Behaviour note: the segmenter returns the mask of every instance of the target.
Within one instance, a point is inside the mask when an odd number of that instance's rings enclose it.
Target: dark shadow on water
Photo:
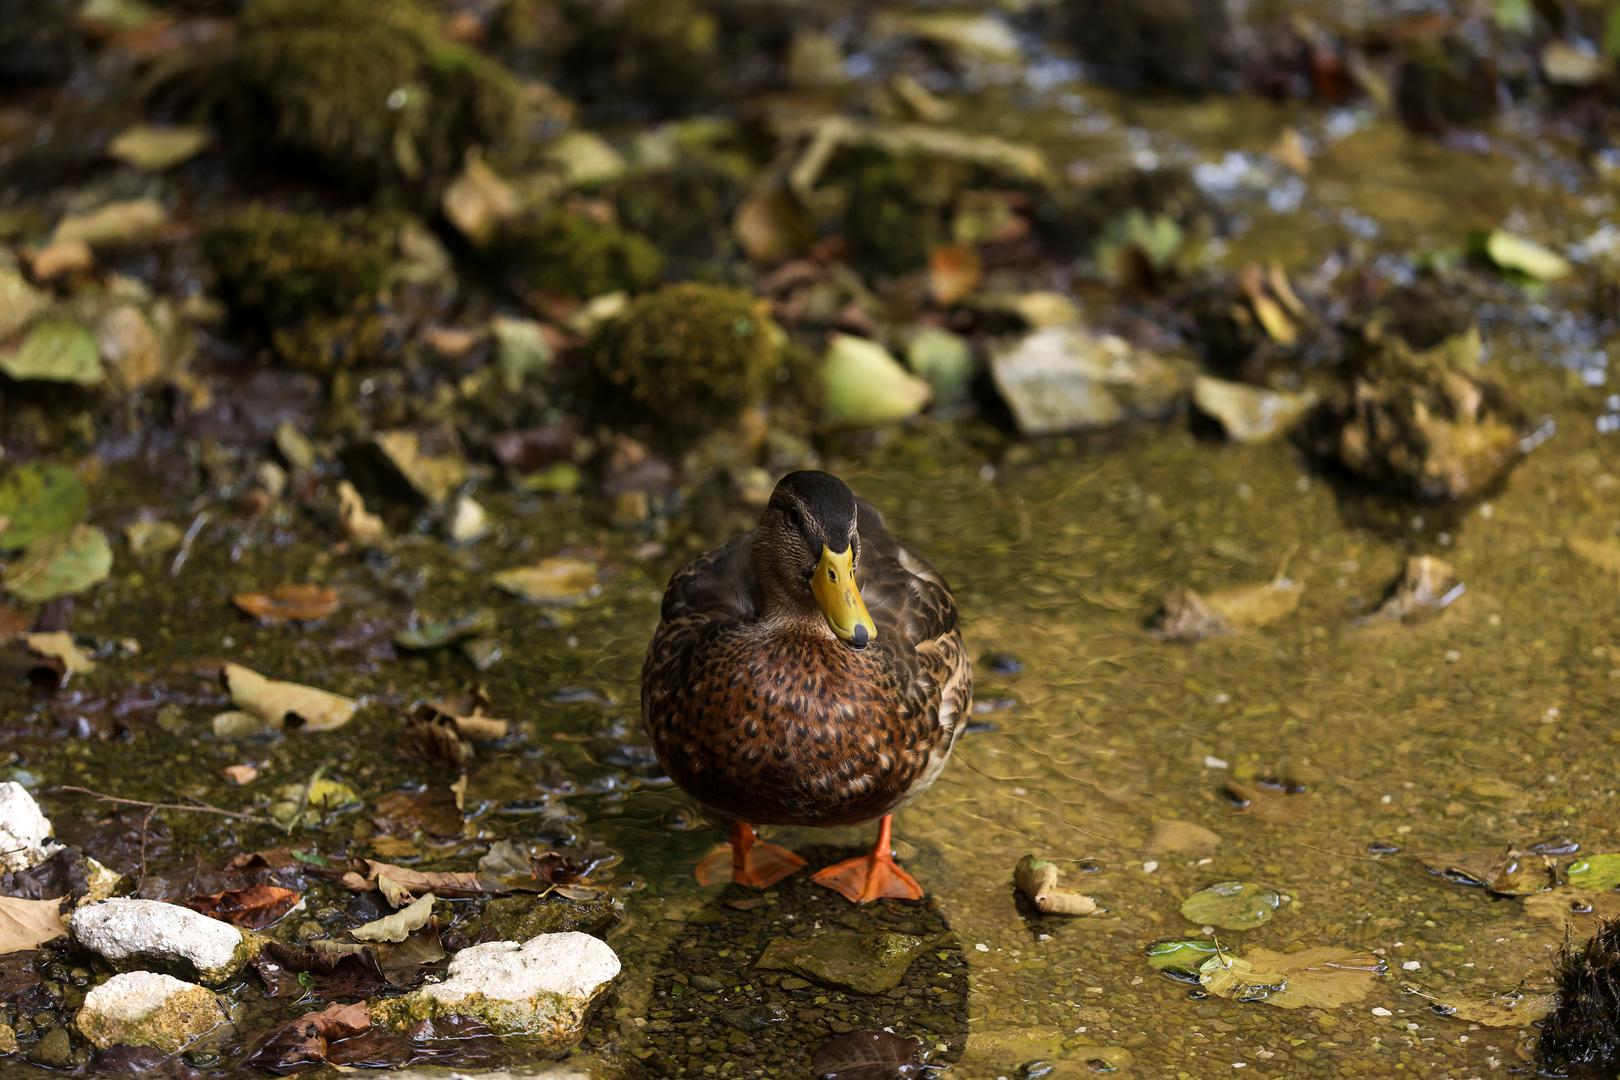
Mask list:
[[[729,1063],[719,1074],[731,1077],[809,1077],[811,1056],[832,1038],[857,1031],[889,1029],[920,1042],[930,1065],[944,1065],[960,1057],[967,1034],[968,969],[959,943],[933,902],[882,901],[857,907],[801,872],[765,891],[727,886],[691,919],[658,962],[647,1018],[643,1076],[669,1077],[716,1075],[705,1069]],[[788,971],[762,971],[754,966],[770,942],[778,937],[809,937],[829,931],[906,934],[928,942],[894,989],[870,995],[819,985]],[[854,855],[853,850],[810,848],[800,851],[814,868]]]

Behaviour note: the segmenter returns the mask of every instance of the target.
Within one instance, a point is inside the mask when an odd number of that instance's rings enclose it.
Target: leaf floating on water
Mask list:
[[[277,1073],[285,1073],[308,1067],[313,1064],[327,1064],[335,1045],[364,1034],[371,1029],[372,1023],[368,1006],[363,1001],[350,1004],[331,1004],[321,1011],[309,1013],[287,1024],[264,1041],[246,1061],[249,1066]]]
[[[1556,883],[1553,859],[1509,848],[1455,853],[1444,853],[1423,857],[1423,863],[1429,871],[1459,884],[1484,888],[1493,893],[1504,896],[1520,896],[1541,892]]]
[[[45,537],[67,531],[85,519],[89,508],[88,492],[74,471],[64,466],[41,461],[34,461],[12,468],[0,481],[0,549],[11,550],[23,548]]]
[[[41,603],[83,592],[109,577],[112,561],[112,552],[105,534],[98,528],[79,523],[67,532],[46,537],[31,544],[23,556],[8,567],[3,584],[6,591],[24,601]]]
[[[525,599],[542,603],[561,604],[577,603],[599,590],[599,572],[595,563],[572,557],[552,557],[529,566],[510,569],[496,574],[492,582],[502,590]]]
[[[1569,886],[1582,889],[1599,890],[1611,889],[1620,884],[1620,854],[1605,854],[1580,857],[1572,860],[1563,866],[1563,878]]]
[[[355,928],[350,933],[355,940],[363,942],[402,942],[413,932],[425,926],[433,916],[433,908],[437,898],[428,891],[404,908],[391,914]]]
[[[317,621],[335,613],[340,607],[338,593],[329,587],[313,585],[283,584],[269,591],[234,594],[230,600],[239,610],[263,623],[279,624],[291,621],[302,622]]]
[[[1553,281],[1568,275],[1572,269],[1571,264],[1564,257],[1544,246],[1501,229],[1496,229],[1486,236],[1482,247],[1487,258],[1500,269],[1516,272],[1535,281]]]
[[[1303,786],[1291,782],[1266,779],[1249,782],[1234,780],[1222,785],[1222,793],[1240,813],[1245,813],[1270,824],[1294,824],[1302,821],[1308,816],[1310,802]]]
[[[0,955],[31,950],[65,935],[68,929],[59,909],[64,898],[33,900],[0,895]]]
[[[1555,993],[1529,993],[1517,990],[1486,996],[1454,994],[1431,995],[1412,985],[1402,986],[1406,992],[1429,1000],[1432,1011],[1439,1015],[1489,1027],[1526,1027],[1541,1021],[1556,1007],[1558,999]]]
[[[1248,1002],[1260,1001],[1281,1008],[1331,1008],[1360,1000],[1371,990],[1374,979],[1388,971],[1384,962],[1374,955],[1338,947],[1318,947],[1285,954],[1257,947],[1241,958],[1220,953],[1204,962],[1200,969],[1200,982],[1210,994]]]
[[[1146,947],[1148,963],[1157,970],[1196,976],[1205,962],[1219,952],[1219,947],[1212,939],[1201,938],[1197,939],[1174,939],[1155,942]]]
[[[38,322],[17,347],[0,353],[0,371],[16,381],[46,381],[90,386],[100,383],[104,377],[96,335],[87,327],[68,319],[49,319]]]
[[[271,679],[238,664],[228,663],[223,668],[222,677],[236,707],[257,717],[270,727],[279,730],[297,728],[312,732],[327,731],[342,727],[352,719],[358,707],[356,700],[327,691],[301,684]]]
[[[1210,886],[1188,897],[1181,906],[1183,916],[1194,923],[1232,930],[1252,929],[1269,921],[1280,906],[1281,896],[1276,890],[1246,882],[1226,881]]]
[[[1151,851],[1172,854],[1202,854],[1214,850],[1221,842],[1221,837],[1216,832],[1196,823],[1172,819],[1164,819],[1155,822],[1148,846]]]
[[[816,1052],[811,1063],[812,1074],[820,1080],[903,1080],[924,1075],[920,1044],[915,1040],[885,1031],[859,1031],[838,1036],[821,1046]]]
[[[1099,909],[1093,897],[1059,887],[1059,872],[1056,864],[1025,854],[1016,865],[1014,876],[1016,886],[1041,912],[1049,914],[1086,915],[1096,913]]]

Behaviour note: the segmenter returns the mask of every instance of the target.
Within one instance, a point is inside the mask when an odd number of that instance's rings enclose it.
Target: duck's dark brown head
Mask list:
[[[833,634],[857,648],[863,648],[876,636],[876,628],[854,581],[860,553],[856,499],[849,487],[835,476],[818,470],[789,473],[777,483],[755,534],[751,559],[765,595],[765,617],[779,616],[822,619]]]

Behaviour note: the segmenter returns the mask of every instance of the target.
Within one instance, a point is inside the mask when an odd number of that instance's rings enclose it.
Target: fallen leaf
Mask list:
[[[109,155],[139,169],[150,171],[166,170],[187,161],[203,150],[213,140],[210,131],[205,127],[136,125],[122,132],[111,141],[108,148]]]
[[[464,640],[492,632],[497,627],[493,613],[487,610],[477,610],[464,615],[446,619],[427,620],[399,631],[394,635],[394,643],[401,648],[411,651],[426,651],[446,647]]]
[[[1099,908],[1093,897],[1059,887],[1059,872],[1056,864],[1025,854],[1015,867],[1014,878],[1017,887],[1042,913],[1070,915],[1089,915],[1097,912]]]
[[[0,955],[31,950],[65,935],[67,929],[60,910],[63,898],[34,900],[0,895]]]
[[[1432,995],[1411,984],[1402,987],[1406,992],[1429,1000],[1431,1010],[1438,1015],[1490,1027],[1527,1027],[1545,1018],[1557,1006],[1558,996],[1552,993],[1526,993],[1522,989],[1486,996],[1455,994]]]
[[[746,256],[754,262],[770,264],[782,262],[803,252],[814,239],[814,229],[803,209],[788,192],[774,184],[752,192],[739,204],[732,221],[732,231]]]
[[[1527,895],[1522,900],[1523,911],[1531,917],[1555,922],[1563,932],[1578,938],[1588,936],[1596,931],[1601,923],[1620,917],[1620,893],[1608,890],[1601,891],[1560,888]]]
[[[1280,906],[1281,896],[1276,890],[1246,882],[1227,881],[1214,884],[1187,897],[1181,905],[1182,915],[1191,922],[1231,930],[1248,930],[1268,922]]]
[[[327,691],[295,683],[270,679],[238,664],[226,663],[222,672],[223,681],[237,707],[257,717],[275,730],[298,729],[313,732],[327,731],[342,727],[352,719],[358,707],[355,700]]]
[[[1210,994],[1248,1002],[1259,1001],[1285,1009],[1309,1007],[1330,1008],[1360,1000],[1370,991],[1374,979],[1388,970],[1379,957],[1339,947],[1316,947],[1285,954],[1257,947],[1241,958],[1222,953],[1210,958],[1200,967],[1200,982]]]
[[[272,820],[289,831],[298,826],[313,828],[321,826],[330,812],[357,807],[361,801],[356,791],[346,783],[323,776],[320,769],[307,782],[282,785],[274,791],[269,813]]]
[[[1310,803],[1302,786],[1285,781],[1270,779],[1258,779],[1253,782],[1233,780],[1222,785],[1222,794],[1241,813],[1245,813],[1270,824],[1294,824],[1304,820],[1308,815]]]
[[[1484,238],[1483,249],[1486,257],[1500,269],[1516,272],[1536,281],[1553,281],[1568,275],[1572,269],[1571,264],[1562,256],[1546,247],[1498,228]]]
[[[367,859],[364,863],[365,872],[351,871],[341,877],[341,884],[354,891],[380,890],[393,907],[401,907],[418,895],[430,892],[450,898],[479,896],[503,890],[489,887],[479,874],[465,871],[455,872],[420,871],[394,864]]]
[[[87,327],[70,319],[52,318],[38,321],[16,347],[0,353],[0,371],[16,381],[46,381],[90,386],[100,383],[104,377],[96,335]]]
[[[299,906],[303,896],[294,890],[267,884],[255,884],[239,889],[192,896],[185,901],[186,906],[214,918],[256,931],[271,926]]]
[[[93,248],[133,244],[154,236],[167,221],[169,215],[161,203],[149,198],[110,202],[87,212],[65,215],[58,223],[50,238],[51,244],[81,240]]]
[[[424,927],[433,916],[433,908],[437,898],[428,891],[407,906],[391,914],[355,928],[349,933],[355,940],[363,942],[402,942],[413,932]]]
[[[510,569],[496,574],[493,579],[495,586],[505,591],[531,601],[559,604],[576,603],[597,591],[599,587],[597,565],[589,561],[567,557],[545,558],[533,565]]]
[[[40,603],[83,592],[109,577],[113,554],[105,534],[97,528],[80,523],[67,532],[43,538],[30,545],[24,555],[8,567],[3,584],[6,590],[23,601]]]
[[[863,427],[881,426],[903,420],[920,412],[931,398],[932,390],[926,381],[912,374],[881,345],[873,341],[847,334],[834,334],[821,367],[823,395],[823,417],[830,424]]]
[[[84,673],[95,670],[96,665],[91,656],[78,646],[70,633],[62,631],[43,633],[25,633],[20,635],[29,650],[36,655],[60,660],[68,674]]]
[[[902,1080],[925,1075],[920,1045],[916,1040],[885,1031],[857,1031],[837,1036],[818,1048],[812,1059],[811,1072],[819,1080]]]
[[[1555,884],[1556,866],[1552,858],[1507,848],[1429,855],[1421,860],[1430,872],[1459,884],[1484,888],[1493,893],[1504,896],[1525,896],[1545,890]]]
[[[1432,556],[1413,556],[1408,558],[1401,578],[1395,582],[1371,618],[1409,622],[1439,613],[1461,597],[1466,589],[1449,562]]]
[[[491,239],[499,228],[521,214],[524,204],[511,185],[490,168],[475,151],[470,151],[460,174],[446,188],[441,202],[446,219],[476,247],[481,247]]]
[[[1175,854],[1205,854],[1215,849],[1221,842],[1221,837],[1216,832],[1196,823],[1171,819],[1155,821],[1148,845],[1149,850],[1160,853]]]
[[[32,461],[10,469],[0,481],[0,538],[0,549],[11,550],[23,548],[45,537],[67,531],[85,519],[89,508],[88,492],[73,469],[43,461]]]
[[[351,1004],[333,1004],[318,1012],[306,1014],[274,1033],[248,1057],[247,1065],[280,1073],[286,1073],[310,1066],[327,1064],[335,1043],[361,1035],[370,1030],[372,1023],[368,1007],[363,1001]]]
[[[252,782],[259,776],[259,770],[251,764],[235,764],[222,768],[222,773],[228,781],[234,785],[243,786]]]
[[[1595,567],[1612,575],[1620,577],[1620,542],[1613,539],[1604,539],[1600,540],[1577,537],[1568,537],[1565,542],[1571,551]],[[0,539],[4,539],[4,534],[0,532]]]
[[[178,547],[184,539],[184,532],[172,522],[142,519],[129,523],[124,530],[125,541],[132,553],[138,557],[150,553],[162,553]]]
[[[336,612],[340,606],[338,594],[329,587],[304,584],[282,584],[267,592],[242,593],[233,595],[230,600],[238,609],[261,622],[274,625],[292,621],[303,622],[320,620]]]
[[[94,255],[89,246],[83,242],[74,240],[47,245],[33,252],[30,258],[30,267],[35,280],[49,282],[89,272],[94,266]]]
[[[982,268],[977,252],[974,248],[961,245],[947,245],[930,250],[928,261],[928,275],[931,292],[936,303],[942,306],[952,306],[968,296],[977,288],[982,277]]]
[[[1202,595],[1184,587],[1176,587],[1167,594],[1154,621],[1154,632],[1164,640],[1190,642],[1224,634],[1259,629],[1290,614],[1297,608],[1302,592],[1301,585],[1280,577],[1269,582],[1223,589]]]
[[[1620,885],[1620,854],[1602,854],[1574,858],[1562,868],[1562,875],[1565,882],[1573,888],[1596,890],[1608,890]]]
[[[1194,380],[1193,403],[1202,412],[1218,422],[1231,440],[1238,443],[1262,443],[1283,435],[1315,404],[1314,394],[1292,394],[1201,375]]]
[[[1221,951],[1219,945],[1210,938],[1176,939],[1153,942],[1147,948],[1148,963],[1157,970],[1197,977],[1203,964]]]

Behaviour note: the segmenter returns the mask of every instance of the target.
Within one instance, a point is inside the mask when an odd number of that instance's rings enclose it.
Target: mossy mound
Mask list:
[[[387,334],[379,311],[389,275],[391,246],[385,228],[371,218],[336,218],[256,207],[241,212],[211,230],[204,239],[204,251],[215,272],[219,294],[238,323],[263,335],[284,362],[316,372],[375,360]]]
[[[575,0],[580,31],[563,64],[567,82],[585,97],[609,104],[634,99],[663,114],[681,113],[683,105],[712,98],[727,67],[720,50],[721,24],[704,0]]]
[[[526,289],[583,299],[614,291],[643,292],[657,283],[663,268],[663,257],[658,248],[644,237],[582,214],[556,208],[508,229],[500,240],[498,257]]]
[[[628,228],[648,237],[673,259],[713,263],[731,256],[736,252],[730,222],[745,194],[744,183],[736,174],[713,163],[692,159],[666,169],[640,171],[624,178],[616,186],[614,195],[620,221]]]
[[[611,421],[637,428],[669,441],[681,441],[734,423],[746,407],[760,403],[769,392],[782,359],[785,335],[750,293],[726,288],[686,283],[664,287],[634,302],[625,313],[602,328],[587,348],[591,402]]]
[[[520,99],[514,79],[498,65],[442,36],[430,12],[413,0],[251,0],[242,13],[230,76],[246,104],[248,130],[268,129],[273,143],[281,149],[317,162],[335,175],[360,184],[385,181],[432,182],[453,172],[467,147],[499,139],[513,129]]]

